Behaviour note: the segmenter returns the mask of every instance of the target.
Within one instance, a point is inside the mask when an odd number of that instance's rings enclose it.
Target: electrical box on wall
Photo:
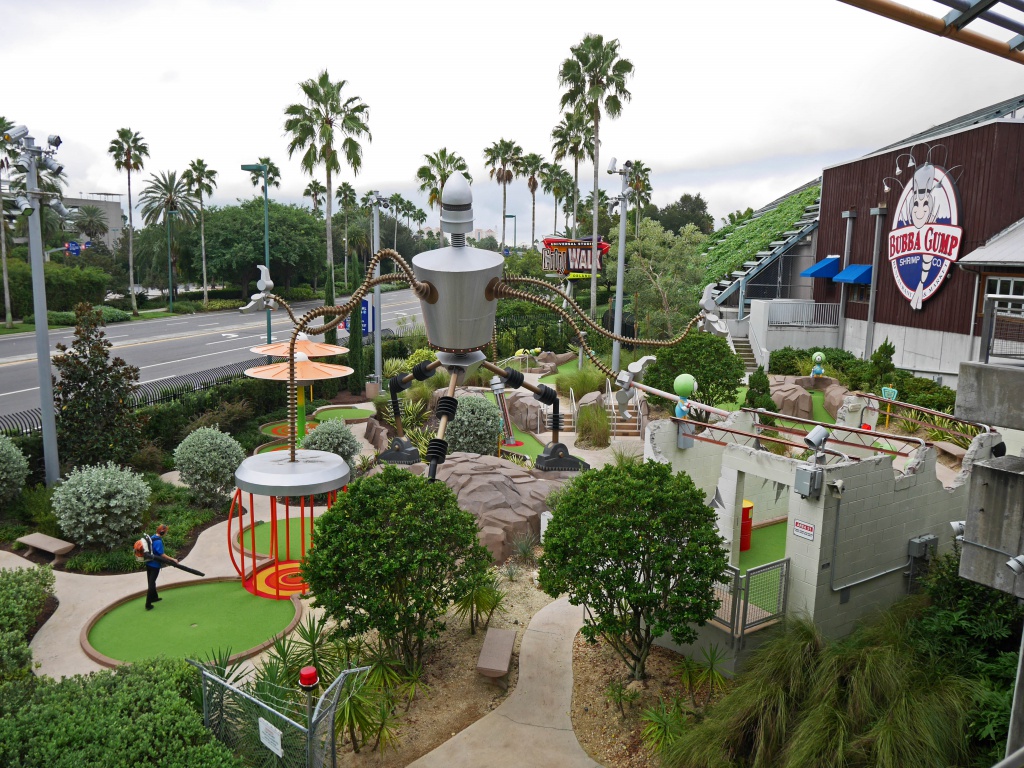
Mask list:
[[[933,534],[927,534],[910,539],[908,543],[908,556],[916,558],[933,557],[937,550],[938,537]]]
[[[816,498],[820,496],[822,486],[823,470],[819,467],[813,467],[801,466],[796,469],[793,488],[803,498]]]

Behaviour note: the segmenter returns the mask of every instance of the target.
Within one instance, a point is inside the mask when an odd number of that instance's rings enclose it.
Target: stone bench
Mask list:
[[[508,685],[507,680],[516,634],[515,630],[493,629],[487,631],[477,664],[476,671],[482,675],[495,681],[503,690],[507,690]]]
[[[16,540],[27,547],[30,554],[35,551],[46,552],[55,555],[52,565],[57,566],[64,563],[69,552],[75,548],[74,544],[37,532],[22,537]]]
[[[962,461],[966,455],[967,450],[948,441],[936,441],[932,443],[936,449],[941,451],[960,461]]]

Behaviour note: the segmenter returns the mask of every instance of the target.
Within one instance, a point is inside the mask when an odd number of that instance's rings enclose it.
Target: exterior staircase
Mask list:
[[[743,361],[746,373],[750,373],[755,372],[758,366],[752,348],[748,339],[739,337],[732,337],[732,342],[736,353]]]

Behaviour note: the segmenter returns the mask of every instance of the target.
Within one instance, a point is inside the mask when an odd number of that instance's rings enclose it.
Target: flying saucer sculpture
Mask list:
[[[307,358],[314,358],[334,356],[348,353],[349,349],[341,346],[312,341],[303,333],[299,333],[295,345],[295,352],[305,354]],[[284,341],[252,347],[250,351],[257,354],[288,358],[290,342]],[[287,381],[287,372],[283,379]]]
[[[347,366],[311,361],[306,354],[296,350],[294,364],[294,376],[297,387],[297,438],[303,438],[306,433],[305,403],[304,388],[315,381],[347,377],[355,371]],[[244,375],[254,378],[288,383],[290,376],[290,363],[286,361],[247,369]],[[335,349],[345,349],[334,345],[316,344],[313,346],[328,347]],[[273,348],[278,345],[266,345]],[[287,349],[288,343],[282,345]]]

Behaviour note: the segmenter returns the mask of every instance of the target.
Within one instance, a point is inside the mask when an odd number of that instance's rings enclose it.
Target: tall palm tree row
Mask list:
[[[462,172],[466,177],[468,181],[472,182],[472,178],[468,171],[466,162],[461,156],[454,152],[449,152],[445,146],[434,154],[424,154],[425,164],[419,167],[416,174],[416,179],[419,183],[419,190],[428,193],[428,206],[432,208],[437,207],[440,213],[443,200],[443,189],[449,177],[456,172]]]
[[[196,159],[190,163],[188,167],[182,175],[182,179],[189,194],[196,198],[199,203],[199,211],[203,289],[203,305],[208,306],[208,292],[207,265],[205,243],[205,221],[204,198],[208,199],[217,185],[216,179],[217,171],[209,168],[203,159]]]
[[[554,196],[554,221],[552,233],[556,234],[558,230],[557,223],[558,218],[559,202],[567,199],[574,194],[574,184],[572,175],[565,169],[554,163],[546,164],[540,176],[543,191]]]
[[[581,110],[575,110],[564,115],[551,134],[553,156],[556,161],[561,161],[571,156],[574,166],[572,191],[574,189],[572,202],[573,218],[572,237],[579,237],[577,222],[578,218],[579,186],[579,164],[581,160],[593,159],[594,155],[593,128],[586,113]]]
[[[314,214],[318,213],[320,207],[323,203],[323,199],[326,192],[326,187],[316,179],[312,179],[303,191],[303,196],[311,199],[312,207]]]
[[[276,164],[268,157],[259,157],[257,163],[268,166],[267,177],[267,182],[269,187],[279,188],[281,176],[280,170]],[[261,195],[265,193],[262,183],[263,179],[263,174],[259,171],[250,171],[250,179],[253,187],[259,187]]]
[[[633,63],[619,56],[619,40],[605,41],[602,35],[588,35],[578,44],[570,48],[571,56],[562,62],[558,75],[559,85],[565,89],[561,99],[562,110],[583,110],[589,115],[593,125],[594,147],[594,185],[592,219],[592,250],[590,310],[592,318],[596,318],[597,300],[598,200],[600,152],[600,124],[602,109],[612,120],[621,114],[623,102],[631,99],[631,94],[626,88],[626,81],[633,73]]]
[[[346,80],[332,81],[328,72],[324,69],[316,79],[310,79],[298,84],[306,102],[292,104],[285,109],[285,131],[290,137],[288,148],[289,157],[302,150],[301,165],[311,175],[318,166],[323,165],[326,173],[325,207],[327,264],[329,273],[325,295],[325,306],[333,306],[335,302],[333,247],[332,230],[333,174],[341,171],[340,152],[355,175],[362,165],[362,146],[357,139],[373,140],[368,125],[368,106],[357,96],[344,97]],[[336,343],[337,333],[334,329],[325,335],[326,343]]]
[[[140,198],[142,218],[145,224],[151,226],[158,224],[162,221],[169,228],[169,221],[172,211],[187,225],[195,225],[199,211],[183,177],[179,177],[176,171],[151,174],[150,179],[143,188]],[[169,299],[173,291],[173,274],[177,268],[177,254],[172,256],[171,276],[168,291]]]
[[[396,192],[391,195],[388,200],[394,220],[394,232],[393,249],[397,250],[397,231],[400,217],[404,214],[406,202],[404,198],[401,194]]]
[[[502,217],[502,230],[501,253],[505,251],[506,235],[507,186],[516,177],[522,175],[523,148],[515,142],[504,138],[493,143],[483,151],[486,166],[490,169],[490,176],[496,180],[502,187],[503,198]]]
[[[344,258],[344,279],[345,289],[347,293],[349,282],[349,242],[348,219],[349,213],[356,208],[357,202],[357,196],[356,191],[351,183],[346,181],[340,183],[336,191],[335,198],[344,219],[344,245],[345,249]]]
[[[536,240],[536,192],[540,184],[539,177],[546,166],[544,159],[540,154],[531,153],[524,156],[521,163],[522,175],[526,177],[532,200],[531,215],[531,229],[530,248],[534,248]]]
[[[5,327],[9,329],[13,327],[7,260],[7,236],[8,228],[4,213],[3,182],[2,176],[4,172],[10,173],[10,165],[8,157],[9,144],[2,138],[5,133],[14,127],[14,123],[8,120],[4,116],[0,116],[0,264],[2,264],[2,273],[5,313]]]
[[[107,150],[113,159],[116,171],[126,171],[128,182],[128,208],[129,224],[128,231],[129,291],[133,316],[138,316],[138,311],[135,290],[134,253],[133,246],[134,236],[132,195],[131,188],[131,175],[133,171],[141,171],[144,167],[144,158],[149,156],[149,149],[142,136],[128,128],[120,128]]]

